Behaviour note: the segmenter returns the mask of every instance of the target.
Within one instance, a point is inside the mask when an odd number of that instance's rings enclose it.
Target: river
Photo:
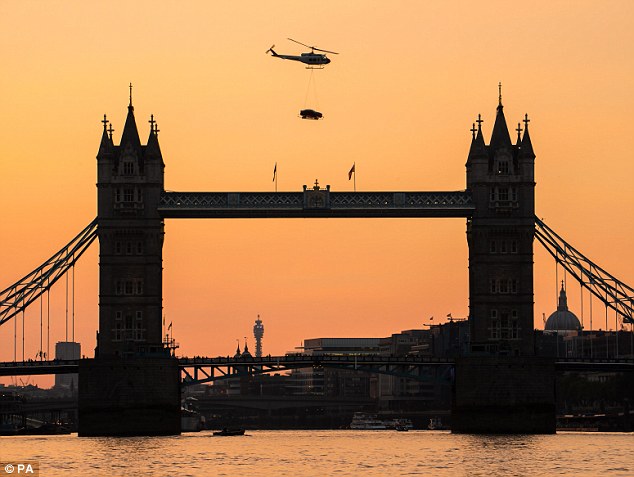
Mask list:
[[[75,435],[0,437],[0,475],[7,475],[4,468],[7,463],[14,465],[13,475],[17,475],[17,464],[24,461],[39,463],[39,475],[43,477],[70,476],[90,477],[95,476],[261,477],[298,476],[305,477],[354,476],[517,476],[634,476],[634,460],[631,451],[634,435],[619,433],[560,433],[556,435],[530,435],[492,436],[454,435],[446,431],[338,431],[247,431],[247,435],[239,437],[213,437],[210,431],[188,433],[175,437],[104,438],[79,438]]]

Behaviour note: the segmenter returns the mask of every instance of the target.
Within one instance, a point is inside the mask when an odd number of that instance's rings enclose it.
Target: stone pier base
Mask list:
[[[550,434],[555,433],[556,421],[555,394],[555,364],[553,359],[528,357],[466,357],[457,360],[455,368],[455,383],[452,410],[452,433],[495,433]]]
[[[79,375],[78,432],[79,436],[132,436],[173,435],[180,434],[180,390],[178,361],[174,358],[144,358],[120,359],[99,358],[80,360]]]

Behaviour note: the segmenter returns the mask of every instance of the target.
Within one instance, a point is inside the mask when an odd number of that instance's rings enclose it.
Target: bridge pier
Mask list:
[[[98,436],[169,435],[180,434],[180,386],[178,360],[174,358],[101,358],[81,360],[79,366],[79,390],[78,415],[79,421],[78,432],[79,436]]]
[[[496,434],[554,434],[556,429],[555,384],[555,360],[550,358],[490,356],[458,358],[455,365],[455,379],[452,409],[452,433]]]

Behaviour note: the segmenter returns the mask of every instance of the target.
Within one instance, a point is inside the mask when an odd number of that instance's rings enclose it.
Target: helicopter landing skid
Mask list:
[[[324,69],[324,66],[309,66],[305,67],[305,69],[318,70]]]

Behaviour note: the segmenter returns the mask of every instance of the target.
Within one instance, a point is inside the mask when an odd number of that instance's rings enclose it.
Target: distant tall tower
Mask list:
[[[264,333],[264,327],[261,320],[259,314],[253,329],[254,335],[256,341],[256,345],[255,356],[258,357],[262,357],[262,340]]]

